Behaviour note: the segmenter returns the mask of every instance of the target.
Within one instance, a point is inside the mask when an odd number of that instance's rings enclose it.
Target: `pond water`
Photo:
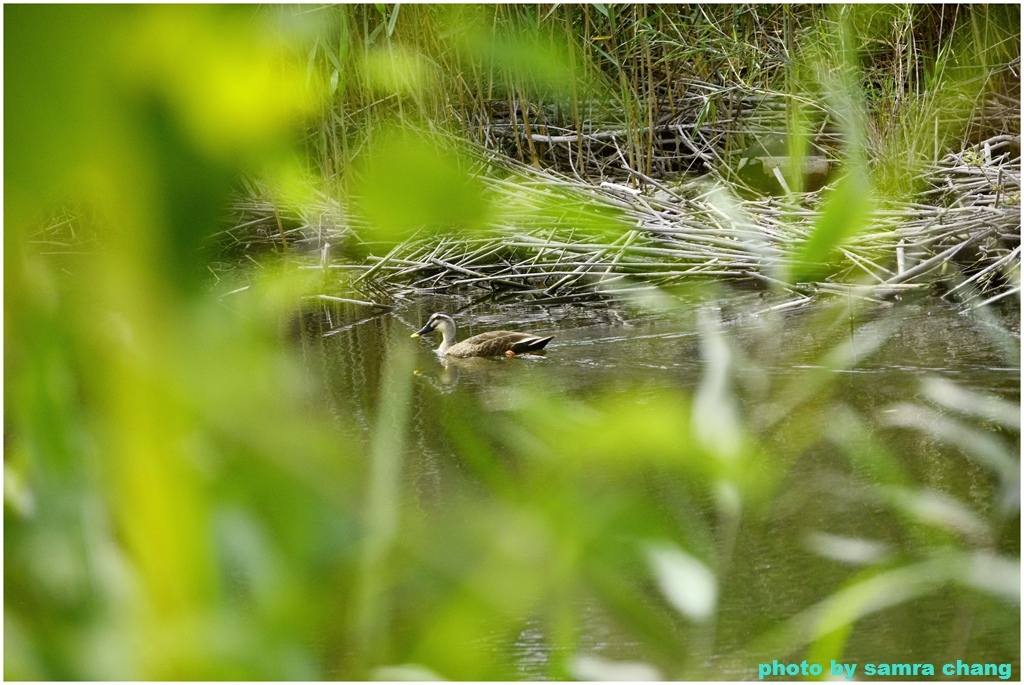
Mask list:
[[[370,433],[385,349],[399,339],[417,346],[403,484],[426,516],[443,504],[450,507],[470,477],[437,425],[437,412],[456,411],[470,403],[482,417],[508,410],[510,390],[534,389],[576,401],[622,387],[643,396],[666,388],[696,394],[707,376],[707,322],[728,342],[730,389],[748,426],[767,425],[793,418],[772,415],[782,400],[818,382],[830,386],[827,402],[854,410],[873,434],[884,433],[886,444],[918,486],[952,497],[988,521],[998,520],[999,490],[991,470],[923,431],[893,431],[885,419],[898,403],[922,403],[922,379],[939,378],[1019,404],[1019,314],[1006,310],[996,318],[964,314],[934,299],[892,304],[833,300],[799,308],[771,310],[780,303],[758,292],[726,289],[678,298],[678,306],[653,311],[630,305],[502,305],[449,295],[402,302],[391,313],[364,319],[359,308],[331,306],[306,317],[300,344],[307,365],[322,382],[323,399],[347,431],[353,424]],[[685,671],[680,671],[600,606],[582,603],[578,652],[613,661],[649,664],[663,677],[757,678],[755,656],[735,657],[749,642],[836,592],[861,567],[820,551],[835,544],[853,556],[885,549],[892,559],[909,558],[915,534],[898,527],[890,505],[862,495],[873,483],[870,469],[859,470],[827,439],[828,427],[795,423],[790,430],[771,432],[771,453],[788,455],[782,481],[770,503],[741,518],[731,536],[729,572],[722,580],[716,626],[699,646],[682,632],[680,651],[691,655]],[[1019,678],[1020,609],[989,598],[967,601],[962,592],[944,589],[860,618],[845,645],[847,661],[940,662],[951,660],[1013,664],[1013,678]],[[406,340],[435,310],[453,314],[460,326],[458,339],[500,328],[555,335],[544,355],[442,363],[432,352],[439,339]],[[509,676],[544,680],[557,653],[543,622],[527,614],[517,635],[479,636],[498,660],[512,661],[517,671]],[[1019,512],[992,526],[988,537],[972,546],[1019,560]],[[660,507],[692,506],[713,513],[715,502],[667,481],[657,490]],[[980,419],[972,423],[1019,451],[1019,438]],[[836,349],[847,349],[848,364],[834,364]],[[761,653],[756,658],[784,660],[790,653]],[[850,539],[877,542],[879,548],[857,547]]]

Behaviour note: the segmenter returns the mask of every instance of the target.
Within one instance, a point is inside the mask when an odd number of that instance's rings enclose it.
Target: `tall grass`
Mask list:
[[[558,163],[592,180],[606,172],[621,175],[620,160],[630,168],[650,176],[666,145],[681,146],[664,131],[669,125],[689,124],[723,133],[718,144],[735,150],[753,125],[786,130],[785,112],[810,107],[819,133],[839,125],[849,134],[849,106],[840,99],[857,91],[871,123],[861,143],[885,159],[909,151],[926,159],[936,158],[992,122],[984,116],[984,97],[993,91],[1012,95],[1012,65],[1019,52],[1014,8],[987,6],[932,7],[928,6],[651,6],[643,5],[479,6],[471,7],[354,5],[318,10],[321,28],[308,53],[310,70],[329,75],[325,116],[312,135],[313,159],[331,175],[359,149],[360,139],[391,117],[453,129],[532,165]],[[588,139],[589,133],[620,130],[623,142],[617,152]],[[558,132],[577,136],[575,144],[546,144],[537,138]],[[680,161],[666,161],[677,172]]]

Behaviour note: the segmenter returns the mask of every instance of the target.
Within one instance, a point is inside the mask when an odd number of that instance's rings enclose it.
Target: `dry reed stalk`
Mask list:
[[[638,191],[614,183],[590,184],[551,169],[537,169],[481,149],[476,152],[480,166],[490,171],[481,177],[498,207],[512,202],[521,209],[480,234],[415,235],[389,248],[382,258],[371,253],[363,264],[333,263],[325,266],[358,271],[349,284],[399,296],[464,288],[512,289],[522,296],[548,300],[613,295],[619,290],[605,288],[609,281],[626,276],[666,284],[694,278],[755,278],[793,292],[793,285],[780,283],[772,274],[785,272],[792,245],[810,235],[819,216],[820,193],[805,193],[790,200],[768,197],[749,199],[732,198],[733,211],[725,212],[701,181],[689,181],[673,186],[635,171],[630,175],[647,189]],[[874,286],[858,286],[861,296],[877,299],[923,287],[923,278],[959,258],[962,267],[974,270],[949,293],[981,286],[969,299],[992,303],[1017,292],[1001,286],[993,276],[1020,266],[1020,158],[1010,154],[1018,137],[1000,135],[941,158],[923,177],[932,187],[919,196],[934,202],[892,203],[874,211],[869,228],[843,245],[835,274],[859,272],[873,280]],[[301,209],[277,207],[264,188],[236,202],[237,224],[218,237],[224,248],[244,251],[287,243],[294,247],[359,242],[367,227],[326,193]],[[584,206],[592,203],[619,212],[618,225],[630,228],[617,236],[576,230],[576,226],[543,212],[564,197],[573,197]],[[820,292],[847,292],[849,286],[826,282],[810,284]],[[905,257],[905,268],[896,269],[897,247]],[[970,253],[973,263],[957,256]],[[621,153],[620,166],[628,159]]]

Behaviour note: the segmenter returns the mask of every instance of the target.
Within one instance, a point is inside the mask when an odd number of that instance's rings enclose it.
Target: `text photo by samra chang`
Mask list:
[[[946,663],[939,666],[929,663],[867,663],[863,664],[849,663],[842,663],[832,660],[828,667],[828,675],[834,680],[838,679],[853,680],[858,678],[858,667],[862,668],[860,678],[887,677],[935,677],[938,673],[942,676],[962,678],[977,676],[997,677],[1002,680],[1010,679],[1012,675],[1012,664],[968,663],[958,660],[954,663]],[[774,659],[772,663],[758,664],[758,680],[775,677],[822,676],[825,672],[825,667],[817,662],[809,663],[805,660],[799,663],[782,663]]]

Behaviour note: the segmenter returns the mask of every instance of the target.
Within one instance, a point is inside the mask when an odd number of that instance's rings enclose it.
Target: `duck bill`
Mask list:
[[[429,333],[434,329],[428,324],[415,333],[411,335],[412,338],[416,338]]]

